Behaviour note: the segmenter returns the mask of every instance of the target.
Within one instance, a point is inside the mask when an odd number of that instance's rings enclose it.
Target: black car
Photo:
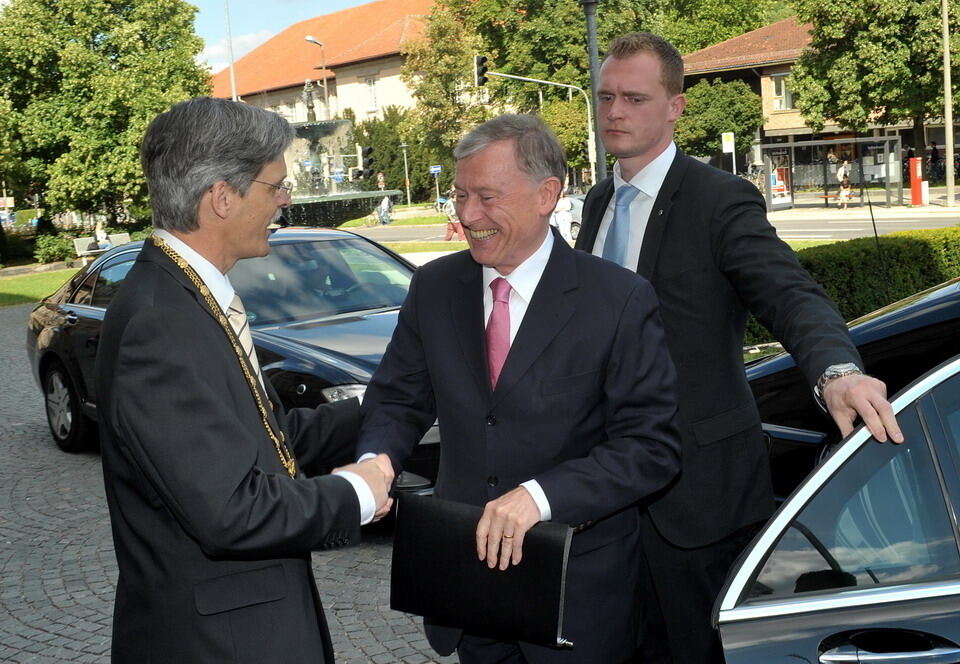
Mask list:
[[[337,229],[280,229],[271,236],[269,256],[240,260],[228,275],[247,310],[258,358],[264,373],[277,390],[284,407],[310,407],[362,394],[391,336],[415,266],[367,238]],[[27,349],[35,377],[43,392],[48,422],[55,442],[63,451],[74,452],[95,446],[97,411],[93,373],[102,320],[109,305],[143,245],[139,242],[118,246],[98,257],[32,311],[28,322]],[[436,425],[427,433],[399,480],[402,489],[428,490],[436,476],[439,438]]]
[[[887,306],[850,322],[850,334],[860,353],[867,373],[884,381],[891,396],[928,371],[960,352],[960,278],[956,278]],[[770,459],[777,498],[783,499],[807,476],[830,446],[839,441],[839,433],[829,418],[813,401],[810,388],[790,355],[784,352],[747,364],[746,370],[769,441]]]
[[[906,440],[901,445],[877,443],[863,426],[835,448],[781,507],[735,565],[713,611],[728,664],[799,662],[960,663],[960,527],[960,360],[958,356],[932,370],[899,393],[891,402]]]

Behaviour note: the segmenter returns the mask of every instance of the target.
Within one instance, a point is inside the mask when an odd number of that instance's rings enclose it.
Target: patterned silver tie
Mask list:
[[[227,317],[240,342],[241,346],[246,354],[264,391],[266,391],[264,385],[264,381],[254,347],[250,330],[248,318],[243,304],[238,295],[236,293],[227,310]]]

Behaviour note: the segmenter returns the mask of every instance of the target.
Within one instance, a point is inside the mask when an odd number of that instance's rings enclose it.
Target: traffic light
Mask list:
[[[486,74],[488,70],[488,66],[486,64],[489,59],[485,56],[474,56],[475,65],[474,78],[475,86],[484,86],[488,81]]]
[[[373,176],[374,171],[373,165],[375,160],[372,158],[373,148],[369,147],[358,147],[358,168],[353,171],[353,179],[362,179]]]

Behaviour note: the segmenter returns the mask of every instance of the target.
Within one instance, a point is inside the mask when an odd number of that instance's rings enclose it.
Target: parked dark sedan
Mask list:
[[[891,396],[920,376],[960,352],[960,278],[956,278],[887,306],[850,322],[850,334],[862,357],[866,372],[884,381]],[[839,440],[838,430],[811,398],[811,391],[791,356],[784,352],[748,364],[746,370],[768,437],[775,490],[779,498],[784,498],[806,477],[829,446]]]
[[[892,403],[906,440],[901,445],[879,444],[862,426],[835,449],[783,504],[731,571],[714,613],[728,664],[755,664],[797,662],[960,663],[960,545],[957,516],[960,511],[960,360],[958,356],[932,370],[899,393]]]
[[[396,323],[399,308],[406,295],[415,266],[380,245],[351,233],[333,229],[280,229],[270,237],[271,253],[266,257],[240,260],[228,276],[246,306],[260,365],[286,407],[310,407],[362,394],[386,347]],[[33,310],[28,323],[27,349],[36,379],[43,392],[48,423],[55,442],[63,451],[76,452],[95,445],[97,412],[93,371],[102,320],[108,307],[139,252],[142,243],[130,243],[104,253]],[[435,476],[439,437],[434,426],[409,462],[401,479],[403,489],[427,490]]]

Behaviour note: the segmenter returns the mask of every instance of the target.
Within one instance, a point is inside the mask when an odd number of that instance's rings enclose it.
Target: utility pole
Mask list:
[[[945,136],[945,152],[946,196],[946,206],[955,206],[954,131],[952,95],[950,43],[949,16],[949,5],[948,0],[941,0],[942,10],[943,69],[944,75],[944,98],[945,110],[944,114]]]
[[[591,100],[583,89],[573,85],[566,84],[532,78],[494,72],[486,72],[486,76],[492,76],[555,86],[578,91],[584,96],[587,114],[588,144],[588,159],[591,165],[591,175],[594,185],[598,182],[597,178],[600,172],[600,167],[604,166],[603,174],[599,176],[602,179],[606,177],[605,166],[595,150],[595,136]]]

